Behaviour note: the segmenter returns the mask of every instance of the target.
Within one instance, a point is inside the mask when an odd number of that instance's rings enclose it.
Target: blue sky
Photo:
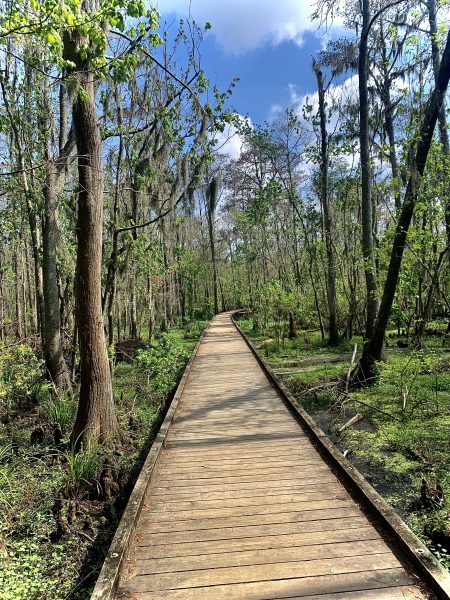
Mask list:
[[[293,41],[283,41],[275,46],[267,44],[238,56],[225,54],[211,35],[205,44],[204,58],[203,58],[205,70],[209,78],[224,86],[235,76],[241,77],[233,93],[232,104],[241,115],[247,115],[255,122],[259,123],[271,117],[275,106],[288,106],[291,102],[292,85],[302,95],[314,91],[315,82],[313,73],[310,68],[311,56],[320,50],[320,41],[313,34],[307,34],[301,48]]]
[[[236,76],[241,77],[232,95],[232,105],[242,115],[248,115],[255,124],[271,118],[275,107],[290,106],[293,95],[301,96],[315,92],[315,80],[310,68],[311,58],[323,47],[322,35],[317,32],[317,24],[309,19],[314,7],[312,0],[218,0],[159,0],[159,10],[164,19],[170,20],[191,15],[200,25],[210,21],[212,28],[207,34],[202,51],[204,69],[208,77],[223,89]]]

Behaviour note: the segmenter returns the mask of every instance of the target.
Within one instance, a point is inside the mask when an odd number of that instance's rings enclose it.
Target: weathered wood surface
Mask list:
[[[229,314],[222,314],[213,320],[199,348],[150,483],[122,571],[116,598],[132,600],[266,600],[283,598],[316,600],[373,600],[422,599],[428,597],[395,549],[388,544],[322,458],[284,404],[232,323]]]

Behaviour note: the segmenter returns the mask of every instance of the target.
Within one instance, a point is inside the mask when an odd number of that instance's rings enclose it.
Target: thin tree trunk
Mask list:
[[[20,134],[9,101],[4,81],[0,77],[0,84],[2,91],[4,104],[13,133],[17,156],[17,161],[20,172],[20,176],[24,193],[31,236],[33,252],[35,279],[35,285],[37,304],[37,318],[39,331],[43,340],[43,315],[44,309],[42,271],[40,254],[41,252],[41,246],[39,232],[35,210],[31,197],[31,192],[28,179]]]
[[[218,197],[218,183],[216,178],[213,178],[209,185],[207,195],[207,216],[209,237],[213,276],[213,291],[214,313],[215,315],[219,313],[218,293],[218,279],[217,274],[216,253],[214,231],[214,218]]]
[[[325,95],[323,75],[317,63],[314,60],[313,67],[317,78],[319,101],[320,135],[320,162],[321,184],[321,197],[323,212],[327,261],[327,293],[329,324],[329,346],[337,346],[339,342],[339,334],[337,324],[336,274],[333,244],[332,222],[331,218],[329,202],[328,167],[328,136],[326,128],[325,99]]]
[[[14,284],[15,298],[15,333],[16,339],[21,340],[23,337],[23,329],[21,301],[20,292],[19,269],[19,262],[18,257],[17,242],[14,246],[13,255]]]
[[[43,154],[46,162],[45,181],[43,193],[44,199],[44,207],[42,239],[43,260],[42,264],[43,276],[44,324],[43,348],[47,372],[50,379],[59,390],[70,389],[71,383],[69,371],[64,356],[61,335],[61,317],[56,254],[58,238],[57,199],[57,191],[64,173],[63,167],[52,160],[48,143],[46,141]],[[47,86],[43,87],[45,112],[46,114],[42,124],[44,129],[43,134],[50,129],[51,103]],[[64,151],[60,150],[58,159],[63,160]],[[66,136],[61,134],[60,143]],[[65,126],[61,124],[61,130]]]
[[[55,192],[56,180],[53,172],[54,166],[47,153],[46,175],[44,193],[43,246],[43,281],[44,303],[44,315],[45,323],[44,330],[43,349],[47,371],[50,378],[58,389],[71,388],[70,377],[64,356],[61,335],[61,320],[59,296],[56,255],[58,231],[57,214],[57,201]]]
[[[368,81],[368,38],[370,22],[370,0],[362,0],[362,28],[359,46],[358,71],[359,83],[359,103],[360,125],[359,129],[361,170],[361,210],[362,232],[362,252],[364,260],[364,268],[366,284],[367,304],[365,337],[369,340],[371,339],[378,306],[377,296],[378,292],[377,285],[373,238],[373,209],[371,193],[371,173],[369,143],[369,116]]]

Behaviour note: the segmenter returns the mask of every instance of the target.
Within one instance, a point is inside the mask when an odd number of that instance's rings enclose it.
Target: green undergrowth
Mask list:
[[[361,348],[361,339],[343,342],[338,348],[328,349],[317,332],[298,331],[298,337],[293,340],[282,339],[279,343],[269,331],[262,332],[255,330],[252,319],[242,319],[238,322],[256,345],[260,353],[283,379],[296,398],[318,422],[372,484],[400,514],[417,534],[429,545],[443,564],[450,569],[450,475],[448,469],[450,462],[450,352],[447,339],[438,333],[446,324],[432,324],[423,341],[423,350],[417,350],[411,345],[403,349],[404,340],[393,331],[388,335],[387,362],[380,363],[380,377],[376,384],[366,389],[350,390],[348,395],[343,394],[354,342]],[[444,501],[425,503],[420,492],[423,478],[433,494],[438,484],[443,487]],[[340,434],[338,429],[358,412],[365,418],[357,425]],[[288,326],[286,322],[285,329],[287,337]]]
[[[111,444],[74,452],[68,442],[77,402],[68,396],[56,398],[42,376],[42,361],[29,346],[0,347],[0,600],[88,600],[105,554],[131,489],[164,413],[167,401],[180,378],[190,354],[206,323],[194,322],[171,330],[155,338],[149,348],[141,350],[132,362],[114,364],[114,394],[117,414],[120,425],[120,437]],[[55,440],[55,428],[61,432],[62,439]]]

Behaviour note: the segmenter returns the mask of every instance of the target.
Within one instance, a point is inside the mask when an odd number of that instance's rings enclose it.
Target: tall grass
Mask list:
[[[66,395],[60,395],[62,396],[49,397],[44,404],[44,412],[46,417],[50,423],[59,425],[64,436],[69,430],[72,424],[75,414],[76,407],[74,401]]]
[[[101,447],[97,446],[90,446],[77,450],[77,439],[70,446],[65,455],[67,462],[67,476],[66,487],[71,496],[80,496],[90,491],[95,488],[99,489],[99,479],[105,461],[105,457]]]

